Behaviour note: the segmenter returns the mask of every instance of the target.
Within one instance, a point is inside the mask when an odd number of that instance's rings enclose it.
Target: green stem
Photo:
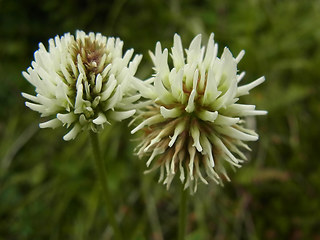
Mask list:
[[[184,185],[182,182],[181,185],[180,198],[179,213],[179,217],[178,236],[178,240],[183,240],[185,239],[186,227],[187,209],[188,191],[186,190],[184,190]]]
[[[141,175],[139,179],[142,179],[141,185],[143,198],[146,205],[146,209],[147,215],[149,219],[150,225],[154,238],[155,239],[159,240],[163,240],[164,239],[163,234],[160,223],[155,201],[154,197],[153,195],[155,194],[150,193],[150,177],[148,177],[144,176],[143,171],[142,169],[146,166],[143,164],[139,163],[140,171],[139,171]]]
[[[113,229],[115,238],[116,240],[120,240],[122,239],[120,230],[118,225],[116,221],[115,215],[112,204],[110,190],[109,192],[108,181],[105,166],[102,159],[99,142],[98,135],[92,131],[90,131],[90,135],[93,153],[94,157],[94,161],[98,177],[99,178],[105,200],[105,202],[110,223]]]

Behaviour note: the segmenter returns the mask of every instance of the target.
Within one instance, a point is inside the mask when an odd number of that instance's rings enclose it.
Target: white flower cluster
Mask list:
[[[243,56],[243,50],[235,59],[227,47],[221,57],[217,57],[218,45],[214,43],[213,34],[211,34],[206,47],[201,46],[201,35],[195,36],[188,49],[183,49],[180,36],[176,34],[171,52],[172,66],[168,62],[169,49],[163,49],[158,41],[154,54],[150,53],[154,66],[155,75],[144,82],[134,76],[142,56],[137,54],[132,61],[133,49],[128,50],[123,56],[122,52],[123,42],[119,39],[105,37],[100,34],[89,33],[88,35],[78,30],[75,37],[69,34],[49,40],[48,52],[41,42],[35,54],[35,60],[23,75],[36,89],[36,96],[25,93],[21,94],[29,100],[26,105],[50,120],[40,124],[41,128],[64,126],[71,129],[64,137],[65,141],[74,139],[79,132],[87,130],[98,132],[111,120],[120,121],[135,115],[134,122],[141,121],[131,132],[143,131],[143,135],[136,151],[139,157],[147,157],[147,167],[152,166],[147,172],[160,168],[160,181],[169,187],[177,172],[185,188],[190,187],[192,193],[196,191],[199,180],[207,185],[209,178],[219,184],[223,179],[230,180],[227,174],[226,163],[233,167],[239,167],[247,159],[241,148],[250,149],[243,141],[256,141],[259,137],[254,131],[245,127],[245,116],[264,115],[267,111],[255,110],[255,106],[237,103],[239,98],[264,81],[264,76],[246,85],[238,86],[245,72],[238,73],[237,65]],[[138,102],[142,95],[145,101]]]
[[[133,49],[128,50],[123,57],[122,52],[123,42],[118,38],[107,38],[99,34],[89,33],[88,35],[82,31],[77,31],[75,37],[69,33],[61,37],[57,36],[53,39],[49,39],[49,47],[48,52],[42,43],[39,44],[39,48],[34,55],[35,59],[32,64],[23,75],[31,84],[35,86],[36,96],[25,93],[21,94],[30,101],[25,103],[29,108],[40,113],[42,117],[48,117],[49,120],[40,124],[40,128],[55,128],[62,125],[72,129],[64,136],[64,140],[70,140],[75,138],[79,132],[86,130],[91,130],[96,132],[102,129],[105,124],[109,124],[109,119],[120,121],[132,116],[135,112],[134,104],[140,97],[134,86],[135,79],[134,75],[141,60],[142,55],[136,55],[132,61],[130,61],[133,55]]]
[[[196,192],[198,179],[208,185],[208,178],[220,184],[223,178],[229,180],[225,167],[225,162],[239,168],[246,157],[239,148],[250,148],[242,141],[257,141],[258,135],[253,131],[244,127],[244,117],[249,116],[266,114],[266,111],[255,110],[255,105],[237,104],[239,97],[248,94],[251,89],[262,83],[266,79],[262,77],[246,85],[238,86],[245,72],[238,74],[237,64],[244,55],[244,51],[240,52],[238,56],[234,58],[228,48],[224,49],[221,59],[217,57],[218,46],[214,43],[213,34],[211,34],[206,48],[201,45],[201,34],[195,37],[186,51],[185,56],[180,37],[176,34],[174,38],[174,43],[170,54],[173,64],[172,69],[168,63],[168,49],[162,50],[159,41],[156,46],[155,54],[150,53],[154,64],[155,75],[143,84],[139,84],[138,89],[145,98],[153,100],[151,104],[142,111],[139,111],[137,119],[141,118],[141,123],[131,133],[143,130],[144,134],[138,147],[137,153],[139,157],[148,157],[147,166],[153,165],[149,171],[160,168],[160,181],[169,187],[176,173],[180,172],[180,181],[185,184],[185,188],[190,187],[192,192]]]

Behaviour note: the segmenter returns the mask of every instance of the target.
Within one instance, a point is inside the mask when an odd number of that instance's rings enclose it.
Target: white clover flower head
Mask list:
[[[48,117],[49,120],[40,124],[40,128],[55,128],[62,125],[72,129],[64,136],[64,140],[70,140],[75,138],[80,131],[90,130],[97,132],[103,128],[110,120],[120,121],[129,117],[135,113],[134,104],[140,97],[134,87],[134,75],[141,60],[142,56],[137,54],[132,61],[133,52],[132,48],[122,55],[123,42],[118,38],[111,37],[107,38],[99,33],[92,33],[87,34],[82,31],[77,31],[75,37],[68,32],[61,37],[57,36],[53,39],[49,39],[49,46],[48,51],[41,42],[39,48],[34,54],[34,60],[31,65],[23,75],[35,88],[36,94],[35,96],[25,93],[21,94],[27,99],[26,106],[35,111],[41,113],[41,117]]]
[[[253,131],[244,127],[244,117],[249,116],[266,114],[266,111],[255,110],[255,105],[237,104],[239,97],[248,94],[250,90],[264,81],[264,76],[250,83],[242,86],[237,86],[244,76],[244,72],[238,74],[237,65],[243,56],[245,51],[240,52],[238,56],[234,58],[228,48],[224,49],[221,59],[217,57],[218,46],[214,43],[213,34],[210,35],[206,49],[201,44],[201,35],[196,36],[192,41],[184,56],[180,35],[175,34],[170,56],[173,62],[173,68],[168,65],[168,49],[162,50],[159,41],[156,46],[155,54],[150,53],[154,64],[155,75],[144,84],[139,84],[139,90],[145,98],[153,100],[153,104],[138,112],[137,119],[141,118],[142,122],[131,132],[134,133],[142,129],[144,133],[141,143],[137,148],[138,157],[148,157],[147,166],[153,165],[147,172],[160,168],[160,175],[159,182],[163,182],[169,188],[174,177],[178,171],[185,188],[190,187],[191,193],[196,192],[198,180],[208,185],[208,178],[219,184],[224,179],[230,180],[226,172],[225,163],[229,164],[233,167],[240,167],[246,157],[240,148],[250,149],[243,141],[257,141],[258,135]]]

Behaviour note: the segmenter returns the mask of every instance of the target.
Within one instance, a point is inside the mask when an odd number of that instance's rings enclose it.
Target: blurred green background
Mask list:
[[[0,240],[41,239],[113,239],[106,218],[106,212],[92,165],[92,156],[87,134],[83,132],[75,141],[65,142],[61,139],[67,130],[38,129],[39,115],[25,107],[20,92],[34,93],[34,88],[22,77],[21,72],[29,66],[39,42],[47,43],[49,38],[79,29],[86,31],[100,32],[107,36],[119,36],[125,43],[125,49],[132,48],[145,55],[137,76],[144,78],[149,75],[151,66],[148,50],[154,50],[156,41],[161,41],[164,46],[171,47],[174,32],[181,34],[185,47],[196,34],[203,33],[205,42],[210,33],[214,32],[221,51],[227,45],[235,56],[243,48],[247,52],[238,68],[247,72],[244,84],[265,74],[267,80],[241,102],[256,103],[258,109],[266,109],[270,114],[258,118],[254,123],[260,136],[259,142],[250,144],[253,150],[248,163],[236,173],[231,173],[232,182],[222,188],[213,184],[199,187],[198,193],[189,200],[188,231],[188,240],[213,240],[303,239],[320,240],[320,166],[319,162],[320,110],[320,1],[280,0],[201,0],[126,0],[112,1],[84,0],[44,1],[28,0],[0,1],[0,210]],[[167,192],[164,186],[157,184],[157,174],[142,175],[146,165],[132,154],[135,143],[125,123],[107,128],[100,136],[109,173],[116,212],[126,239],[141,240],[149,239],[160,240],[175,239],[179,195],[176,183]]]

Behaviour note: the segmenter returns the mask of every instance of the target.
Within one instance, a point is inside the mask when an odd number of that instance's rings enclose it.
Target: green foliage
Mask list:
[[[0,172],[0,239],[111,239],[112,233],[106,220],[106,212],[94,172],[88,136],[84,133],[71,142],[62,141],[65,129],[50,130],[37,128],[39,115],[25,108],[20,92],[33,92],[33,88],[22,78],[21,72],[29,66],[38,43],[65,32],[73,33],[77,29],[100,32],[108,36],[119,36],[125,43],[125,48],[135,48],[136,52],[145,54],[138,75],[144,78],[150,74],[150,61],[148,50],[154,50],[156,41],[161,41],[166,48],[171,45],[174,32],[178,32],[186,45],[198,33],[203,33],[205,38],[213,31],[221,51],[226,44],[235,55],[242,49],[246,49],[246,54],[239,67],[247,73],[243,81],[247,83],[265,74],[266,82],[253,91],[244,101],[257,103],[257,108],[269,110],[269,114],[252,122],[260,135],[259,142],[250,144],[253,150],[248,163],[241,169],[231,175],[232,182],[222,188],[213,184],[201,186],[196,196],[189,200],[190,210],[188,217],[188,240],[205,239],[250,239],[320,239],[320,167],[316,150],[319,146],[320,126],[319,82],[320,72],[320,1],[277,0],[212,1],[180,0],[164,1],[159,0],[81,1],[67,0],[62,2],[51,0],[40,3],[34,0],[0,1]],[[115,205],[115,210],[126,238],[135,240],[156,239],[175,239],[176,231],[179,187],[175,185],[168,191],[156,182],[157,175],[142,175],[146,165],[131,154],[136,144],[127,127],[128,121],[105,129],[101,137]]]

